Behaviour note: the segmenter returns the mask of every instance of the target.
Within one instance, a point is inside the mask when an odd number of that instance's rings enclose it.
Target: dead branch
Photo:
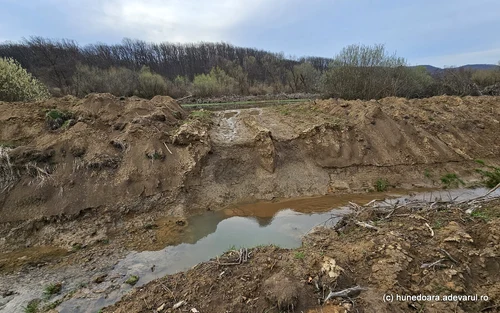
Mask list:
[[[193,97],[195,95],[190,95],[186,96],[175,100],[178,102],[182,101],[189,98]]]
[[[241,249],[238,251],[239,256],[238,260],[235,262],[221,263],[217,257],[217,261],[212,261],[210,262],[215,263],[221,266],[239,265],[243,263],[246,263],[251,254],[252,253],[247,251],[249,250],[247,248]]]
[[[330,299],[332,298],[339,297],[346,298],[351,296],[354,293],[360,291],[366,290],[369,288],[359,287],[361,286],[357,286],[349,288],[339,291],[335,292],[331,291],[330,292],[324,300],[324,304],[325,303]]]
[[[457,264],[460,263],[455,259],[444,249],[440,249],[440,251],[446,255],[451,261]]]
[[[433,267],[439,264],[445,260],[446,259],[440,259],[436,261],[431,263],[423,263],[421,266],[421,268],[428,268]]]
[[[175,304],[174,305],[172,308],[174,310],[179,308],[185,304],[187,302],[183,300]]]
[[[429,229],[431,233],[431,237],[434,237],[434,232],[430,225],[427,223],[425,223],[425,226]]]
[[[170,154],[172,154],[172,151],[170,150],[165,142],[163,142],[164,145]]]
[[[362,227],[378,231],[380,229],[377,227],[372,225],[365,222],[356,221],[355,224]]]

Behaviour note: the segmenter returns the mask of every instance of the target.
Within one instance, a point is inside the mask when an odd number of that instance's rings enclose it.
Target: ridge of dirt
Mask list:
[[[182,218],[197,212],[222,208],[231,203],[282,198],[370,191],[378,179],[384,179],[397,188],[440,187],[440,177],[447,173],[456,173],[463,179],[472,183],[480,181],[474,159],[482,159],[493,165],[499,165],[500,146],[498,142],[500,119],[500,97],[440,97],[412,100],[393,98],[371,101],[318,100],[284,106],[216,112],[209,123],[190,117],[171,97],[156,97],[151,100],[136,98],[118,98],[108,94],[92,94],[83,99],[67,97],[34,103],[0,103],[0,189],[0,246],[4,252],[21,247],[52,245],[69,249],[75,244],[91,245],[111,236],[127,236],[133,227],[140,229],[153,219],[171,216]],[[47,121],[46,113],[54,109],[67,113],[72,118],[58,128]]]
[[[239,262],[243,250],[227,252],[219,258],[198,265],[188,271],[163,277],[134,290],[113,306],[105,308],[103,312],[177,312],[173,306],[183,300],[181,310],[195,312],[343,312],[498,312],[500,305],[500,202],[496,200],[480,205],[465,205],[451,204],[411,209],[404,207],[388,217],[387,212],[368,208],[348,216],[333,229],[320,227],[314,229],[304,238],[302,248],[288,250],[273,246],[258,247],[248,250],[249,259],[245,262]],[[363,289],[346,297],[334,297],[325,304],[320,303],[331,291],[342,291],[359,285]],[[428,301],[394,298],[398,296],[440,296],[440,301]],[[473,296],[478,295],[478,299],[469,301],[444,300],[444,296]],[[375,224],[376,230],[360,227],[359,222]],[[467,208],[476,210],[474,214],[465,213]],[[384,295],[393,295],[393,301],[388,300]]]

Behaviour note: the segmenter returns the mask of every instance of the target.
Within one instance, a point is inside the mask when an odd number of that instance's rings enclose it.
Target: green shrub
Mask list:
[[[61,283],[55,283],[57,284],[51,283],[44,288],[44,296],[48,299],[54,295],[60,293],[62,287]]]
[[[461,185],[465,185],[465,183],[459,178],[457,174],[453,173],[447,173],[441,177],[441,181],[445,186],[443,187],[448,188],[457,188]]]
[[[129,69],[121,67],[112,67],[108,69],[102,69],[85,65],[77,65],[75,73],[73,76],[73,92],[76,96],[81,97],[91,93],[110,93],[116,96],[132,96],[138,87],[138,74],[135,72]]]
[[[32,101],[43,100],[49,98],[50,94],[46,86],[45,86],[39,81],[24,69],[21,66],[18,62],[10,58],[0,58],[0,101]]]
[[[494,188],[496,185],[500,184],[500,167],[491,166],[486,164],[485,163],[484,161],[480,160],[476,160],[476,162],[484,167],[488,168],[488,170],[478,169],[476,169],[477,172],[482,175],[484,180],[485,180],[485,185],[490,188]]]
[[[136,95],[145,98],[150,99],[157,95],[168,95],[168,85],[166,80],[162,76],[151,71],[148,67],[144,66],[139,73],[138,82],[138,87]]]
[[[380,178],[375,182],[374,186],[376,191],[378,192],[382,192],[386,191],[389,185],[389,184],[388,180]]]
[[[24,309],[24,313],[34,313],[38,312],[38,309],[40,301],[38,300],[33,300],[28,303],[28,304]]]
[[[218,67],[214,67],[207,76],[206,74],[196,75],[194,78],[193,85],[195,90],[195,94],[200,97],[220,96],[223,95],[233,94],[235,89],[236,83],[235,79],[227,75],[225,71]]]

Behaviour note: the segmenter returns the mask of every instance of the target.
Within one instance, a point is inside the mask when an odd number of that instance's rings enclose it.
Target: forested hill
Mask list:
[[[177,99],[191,94],[201,98],[225,95],[265,95],[283,93],[321,93],[327,96],[348,99],[375,99],[391,96],[413,98],[445,94],[458,95],[500,94],[500,69],[483,65],[464,66],[453,69],[443,69],[427,66],[409,67],[405,58],[389,53],[383,45],[366,46],[362,45],[347,46],[337,53],[332,52],[332,58],[312,57],[293,58],[280,54],[257,49],[237,47],[226,43],[204,43],[190,44],[150,43],[138,40],[125,39],[119,44],[96,43],[83,46],[71,40],[51,40],[40,37],[32,37],[19,42],[5,42],[0,44],[0,58],[10,58],[9,62],[16,62],[43,83],[54,96],[69,94],[81,97],[94,92],[108,92],[118,96],[135,96],[150,98],[156,95],[169,95]]]
[[[83,64],[104,69],[112,67],[123,67],[133,70],[138,70],[144,66],[149,67],[152,71],[172,80],[179,76],[186,77],[191,81],[196,74],[208,73],[214,66],[225,66],[240,65],[247,74],[250,81],[262,81],[277,80],[283,75],[285,68],[304,62],[311,63],[317,70],[324,71],[332,59],[317,57],[309,57],[292,60],[285,58],[283,54],[273,53],[258,49],[237,47],[227,43],[199,43],[193,44],[149,43],[138,40],[125,39],[119,44],[108,44],[100,43],[81,46],[71,40],[60,40],[56,41],[38,37],[33,37],[18,43],[6,43],[0,44],[0,57],[11,57],[20,62],[22,66],[53,87],[63,88],[69,85],[77,64]],[[227,61],[235,63],[227,65]]]

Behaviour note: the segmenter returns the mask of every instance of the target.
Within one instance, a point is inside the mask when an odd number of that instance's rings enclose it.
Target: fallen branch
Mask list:
[[[446,255],[451,261],[457,264],[460,263],[455,259],[444,249],[440,249],[440,251]]]
[[[221,263],[217,257],[217,262],[212,261],[210,262],[218,264],[220,266],[241,265],[240,264],[247,262],[251,254],[252,253],[247,251],[249,250],[246,248],[242,249],[241,249],[237,252],[239,253],[239,257],[237,261],[236,262],[222,263]]]
[[[178,102],[179,102],[186,99],[193,97],[195,95],[190,95],[183,97],[175,100]]]
[[[440,259],[436,261],[431,263],[425,263],[421,265],[421,268],[426,268],[433,267],[439,264],[445,260],[446,259]]]
[[[425,223],[425,226],[429,229],[431,233],[431,237],[434,237],[434,232],[430,225],[427,223]]]
[[[185,304],[187,302],[183,300],[175,304],[174,305],[172,308],[174,310],[179,308]]]
[[[362,227],[378,231],[380,229],[377,227],[372,225],[365,222],[356,221],[355,224]]]
[[[172,151],[170,150],[165,142],[163,142],[164,145],[170,154],[172,154]]]
[[[352,294],[359,291],[367,290],[368,289],[363,287],[357,286],[349,288],[339,291],[335,292],[331,291],[330,292],[324,300],[324,304],[325,302],[332,298],[339,297],[345,298],[348,297]]]

